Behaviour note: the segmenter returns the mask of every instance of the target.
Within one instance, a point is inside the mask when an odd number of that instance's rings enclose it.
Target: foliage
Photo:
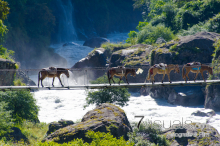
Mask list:
[[[162,0],[135,0],[134,8],[142,8],[144,21],[139,23],[137,27],[138,31],[137,33],[139,38],[137,38],[137,43],[149,43],[151,44],[155,41],[152,41],[152,37],[148,38],[149,36],[149,31],[142,29],[149,25],[147,23],[150,24],[148,28],[149,29],[153,28],[150,26],[164,25],[164,27],[168,29],[168,28],[176,34],[183,36],[187,35],[191,35],[201,31],[205,31],[220,32],[220,24],[219,26],[220,18],[220,0],[197,0],[193,1],[189,0],[180,1]],[[145,23],[148,25],[144,26],[142,25]],[[139,26],[142,26],[140,30]],[[128,41],[131,38],[129,37]]]
[[[8,111],[7,108],[8,104],[3,101],[1,101],[0,104],[0,118],[1,116],[0,121],[0,138],[2,137],[7,133],[11,131],[12,130],[10,130],[13,125],[12,119],[13,121],[11,114],[12,111]]]
[[[180,36],[182,36],[193,35],[199,32],[206,31],[210,31],[208,29],[203,26],[205,25],[200,24],[196,24],[191,27],[187,29],[189,30],[187,30],[181,29],[178,34]]]
[[[12,116],[16,121],[18,123],[23,121],[24,120],[29,120],[34,122],[38,122],[38,114],[39,108],[36,104],[36,100],[34,99],[32,94],[28,91],[21,90],[19,91],[12,91],[0,92],[0,102],[4,101],[4,102],[8,103],[8,107],[6,109],[10,111],[12,111]]]
[[[8,6],[8,3],[2,0],[0,0],[0,19],[2,20],[6,19],[8,14],[9,14],[9,10],[10,10]]]
[[[212,54],[213,58],[212,62],[213,70],[213,76],[210,76],[209,79],[218,79],[220,78],[219,74],[220,70],[220,40],[217,40],[214,44],[213,46],[215,47],[214,53]]]
[[[147,25],[138,33],[137,38],[137,42],[140,43],[150,44],[155,43],[158,38],[161,37],[165,39],[167,41],[169,41],[173,39],[174,38],[174,34],[173,33],[170,29],[170,28],[165,27],[165,26],[160,24],[156,26],[152,26],[150,23],[149,25]]]
[[[130,141],[136,143],[134,144],[140,146],[144,145],[148,146],[157,145],[161,145],[166,146],[170,145],[170,143],[166,138],[164,135],[160,135],[162,129],[162,125],[160,125],[156,123],[152,123],[152,121],[147,121],[140,123],[139,128],[138,130],[137,125],[139,124],[135,123],[134,124],[133,132],[130,132],[129,135],[129,139]],[[147,136],[153,141],[153,145],[150,141],[146,140],[146,138],[144,139],[144,135],[145,137]]]
[[[131,43],[132,45],[136,44],[136,42],[137,32],[135,31],[129,31],[131,32],[127,35],[129,36],[127,40],[126,41],[127,43]]]
[[[22,79],[17,79],[12,82],[14,82],[14,86],[26,86],[26,84],[22,82]]]
[[[0,43],[2,43],[4,38],[4,36],[7,32],[8,30],[6,26],[4,25],[2,20],[0,18]]]
[[[83,107],[86,107],[90,105],[90,104],[94,104],[98,105],[99,104],[108,102],[109,103],[113,103],[122,106],[127,105],[125,104],[129,101],[130,93],[129,93],[127,88],[104,88],[97,91],[88,91],[87,97],[86,100],[86,105]],[[103,76],[98,78],[94,81],[91,81],[92,84],[108,83],[108,80],[106,75]],[[113,79],[117,82],[120,80],[115,78]]]
[[[5,48],[1,45],[0,46],[0,58],[12,60],[10,61],[14,61],[12,57],[14,55],[14,51],[10,50],[9,50]]]

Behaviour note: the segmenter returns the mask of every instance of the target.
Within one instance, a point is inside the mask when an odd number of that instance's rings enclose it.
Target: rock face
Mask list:
[[[211,126],[207,124],[197,123],[189,123],[191,124],[179,125],[174,125],[169,129],[163,132],[166,135],[167,139],[173,139],[172,146],[183,145],[183,146],[192,145],[199,145],[203,146],[204,145],[211,146],[219,145],[220,137],[220,136],[217,130]]]
[[[15,69],[16,69],[15,62],[9,61],[11,60],[4,59],[0,59],[0,69],[4,69],[7,71],[0,71],[0,86],[8,86],[13,85],[14,78],[15,72],[14,68]]]
[[[93,37],[95,38],[91,38],[85,41],[83,45],[83,46],[87,46],[93,48],[98,48],[102,46],[100,45],[106,42],[110,42],[108,39],[100,37]]]
[[[207,93],[205,98],[206,98],[205,104],[205,108],[212,109],[215,111],[220,111],[220,85],[209,85],[208,87],[207,85],[206,91]]]
[[[132,129],[124,111],[118,107],[112,104],[105,103],[96,107],[95,109],[88,112],[83,117],[81,122],[62,128],[52,133],[46,137],[43,141],[54,141],[60,143],[68,142],[77,138],[81,138],[86,142],[91,142],[91,139],[87,138],[85,134],[88,130],[92,130],[96,132],[98,131],[101,132],[110,132],[113,136],[118,138],[122,136],[127,140],[128,140],[128,138],[127,133],[132,131]]]

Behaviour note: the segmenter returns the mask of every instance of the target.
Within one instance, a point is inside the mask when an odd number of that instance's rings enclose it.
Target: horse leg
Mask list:
[[[53,77],[52,84],[53,88],[54,86],[54,81],[55,77]]]
[[[57,76],[57,77],[59,80],[62,86],[63,88],[64,86],[61,81],[60,76]]]
[[[197,72],[195,78],[194,79],[194,83],[197,77],[199,72]]]
[[[164,78],[165,74],[166,73],[163,73],[163,77],[161,83],[163,83]]]
[[[125,76],[127,82],[129,85],[128,79],[127,81],[127,76]]]
[[[190,80],[190,79],[188,75],[190,71],[191,70],[186,70],[186,76],[188,79],[189,82]],[[186,79],[185,80],[186,82]]]
[[[112,80],[115,85],[115,82],[113,78],[113,77],[112,75],[110,79],[112,79]]]
[[[123,76],[121,76],[119,82],[119,86],[120,84],[120,82]]]
[[[171,83],[172,83],[170,79],[170,73],[167,74],[170,84]]]
[[[200,72],[204,81],[205,82],[207,81],[204,79],[203,72],[201,70]]]

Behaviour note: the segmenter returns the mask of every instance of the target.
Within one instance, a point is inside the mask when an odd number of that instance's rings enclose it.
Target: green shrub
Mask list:
[[[165,26],[160,24],[156,26],[152,26],[150,23],[149,25],[147,25],[138,33],[137,38],[137,42],[140,43],[150,44],[155,43],[158,38],[161,37],[165,39],[167,41],[169,41],[173,39],[174,38],[174,34],[173,33],[170,29],[170,28],[165,27]]]
[[[102,88],[104,89],[100,89],[97,91],[88,91],[88,92],[86,100],[86,105],[83,107],[86,107],[90,105],[90,104],[94,104],[98,105],[99,104],[108,102],[109,103],[113,103],[122,106],[127,105],[125,104],[129,101],[130,93],[129,93],[127,88]],[[94,81],[91,81],[92,84],[108,83],[108,80],[106,75],[103,76],[98,78]],[[114,78],[114,79],[117,83],[119,80],[118,78]]]
[[[68,143],[59,144],[54,142],[50,142],[38,143],[38,146],[70,146],[133,146],[134,144],[133,142],[125,141],[123,137],[122,137],[118,139],[114,137],[109,133],[100,132],[88,131],[85,136],[92,139],[92,142],[90,143],[85,142],[81,139],[75,139],[75,140]]]
[[[19,91],[12,91],[0,92],[0,102],[4,101],[4,102],[8,103],[7,111],[8,110],[12,111],[12,116],[18,123],[21,122],[25,119],[25,120],[29,120],[34,122],[38,122],[38,114],[39,108],[36,104],[36,100],[34,99],[32,94],[28,91],[21,90]]]
[[[152,145],[152,143],[150,141],[146,140],[144,140],[144,136],[148,136],[151,140],[153,142],[153,145],[157,145],[166,146],[170,145],[170,143],[166,138],[164,135],[160,135],[162,130],[162,125],[155,123],[150,122],[152,121],[147,121],[140,123],[139,128],[139,130],[137,127],[138,123],[134,123],[134,125],[133,132],[130,132],[129,135],[129,139],[130,141],[135,143],[135,145],[140,145],[138,146],[147,145],[148,146]]]
[[[7,110],[7,108],[8,104],[3,101],[1,101],[0,104],[0,138],[2,137],[7,133],[11,131],[12,130],[10,130],[13,125],[13,121],[12,123],[13,120],[11,114],[12,111]]]

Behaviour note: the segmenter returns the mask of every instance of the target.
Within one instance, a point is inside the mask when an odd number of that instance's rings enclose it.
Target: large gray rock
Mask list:
[[[15,65],[16,63],[9,60],[0,58],[0,69],[4,69],[1,71],[0,72],[0,86],[9,86],[13,85],[14,78],[16,66]],[[4,70],[6,71],[3,71]]]
[[[127,133],[132,131],[132,129],[125,113],[122,109],[112,104],[107,103],[103,103],[92,110],[86,113],[83,117],[81,122],[79,123],[62,128],[52,133],[46,137],[43,141],[52,141],[60,143],[68,142],[73,140],[77,138],[81,138],[86,142],[91,142],[91,139],[87,138],[84,134],[89,130],[102,132],[106,132],[106,133],[110,132],[113,136],[118,138],[122,136],[123,136],[125,140],[129,140],[128,139]]]
[[[213,127],[207,124],[200,123],[196,123],[184,124],[183,123],[179,125],[172,125],[172,127],[168,129],[167,129],[163,132],[166,136],[167,139],[172,140],[172,146],[183,145],[183,146],[192,145],[197,145],[206,146],[204,145],[211,146],[219,145],[220,137],[220,136],[217,130]]]
[[[207,91],[206,95],[205,100],[206,98],[205,103],[205,108],[212,109],[215,111],[220,111],[220,85],[208,85],[206,88],[206,93]]]
[[[93,37],[95,38],[91,38],[85,41],[83,45],[83,46],[87,46],[93,48],[98,48],[102,46],[100,45],[106,42],[110,42],[108,39],[100,37]]]
[[[47,135],[51,134],[52,133],[61,128],[63,128],[67,126],[75,124],[74,123],[74,122],[70,120],[64,120],[62,119],[57,122],[54,122],[50,123],[48,128]]]

